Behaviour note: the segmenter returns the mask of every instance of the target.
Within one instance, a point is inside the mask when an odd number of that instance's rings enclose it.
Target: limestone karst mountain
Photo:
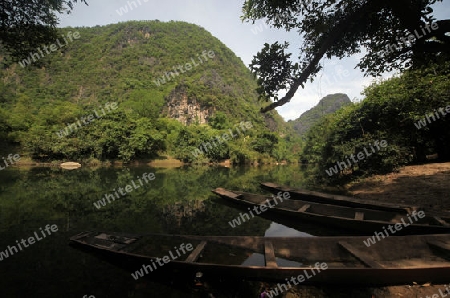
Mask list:
[[[251,121],[254,128],[246,141],[235,148],[226,148],[208,159],[228,158],[232,155],[239,160],[257,159],[262,154],[273,158],[277,141],[270,134],[282,135],[288,127],[276,111],[263,115],[259,111],[263,103],[258,101],[256,80],[242,61],[227,47],[203,28],[183,22],[132,21],[104,26],[61,29],[61,36],[70,32],[80,37],[58,50],[45,55],[39,55],[50,45],[44,45],[19,64],[5,65],[0,71],[0,137],[9,143],[19,146],[33,158],[42,159],[76,159],[84,158],[129,160],[146,156],[154,156],[162,152],[183,159],[196,147],[206,140],[243,121]],[[266,151],[258,140],[266,138],[274,144]],[[104,107],[118,105],[117,110],[109,111]],[[184,133],[192,134],[186,139]]]

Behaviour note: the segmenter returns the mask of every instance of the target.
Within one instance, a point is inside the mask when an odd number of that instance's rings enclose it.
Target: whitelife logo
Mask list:
[[[120,16],[122,16],[130,11],[131,11],[135,8],[137,9],[138,8],[138,4],[137,5],[136,1],[127,1],[127,4],[129,4],[122,7],[121,6],[119,10],[116,10],[117,14]],[[145,3],[149,2],[149,0],[137,0],[138,3],[139,3],[139,6],[143,5],[141,2],[141,1]],[[134,6],[134,8],[133,9],[132,3]],[[129,6],[129,11],[128,9]]]
[[[431,113],[424,116],[426,117],[421,119],[416,123],[414,123],[414,124],[419,131],[423,126],[424,129],[427,125],[428,124],[430,124],[438,119],[440,119],[440,118],[439,112],[444,117],[449,113],[450,113],[450,105],[449,105],[445,107],[445,113],[443,108],[442,107],[434,111],[434,113]],[[430,120],[432,119],[433,121]]]
[[[215,53],[211,50],[207,52],[208,51],[204,50],[201,55],[197,55],[197,59],[199,63],[198,64],[194,58],[190,58],[192,63],[188,62],[183,65],[178,65],[173,67],[173,71],[169,71],[165,72],[165,74],[156,80],[153,80],[154,84],[159,87],[160,86],[166,83],[179,76],[180,74],[178,70],[182,73],[184,73],[191,70],[196,67],[208,61],[208,56],[211,60],[215,57]]]
[[[107,202],[106,201],[111,204],[111,200],[114,201],[120,198],[137,189],[138,189],[144,185],[141,179],[141,177],[137,176],[139,184],[134,182],[136,181],[132,180],[130,184],[129,184],[124,187],[118,187],[116,192],[116,189],[113,189],[113,194],[106,194],[105,193],[104,198],[93,203],[96,208],[99,209],[103,206],[103,207],[106,206]],[[155,174],[153,173],[147,174],[149,173],[145,173],[142,175],[142,179],[147,183],[155,179]]]
[[[136,280],[141,277],[152,272],[165,264],[166,264],[176,259],[182,255],[179,251],[177,247],[174,247],[177,255],[175,257],[171,250],[169,253],[170,257],[167,255],[162,258],[156,258],[156,262],[159,266],[159,267],[155,264],[155,260],[151,259],[151,265],[143,265],[142,268],[134,273],[131,273],[131,276]],[[193,245],[190,243],[186,244],[182,243],[179,248],[182,252],[184,254],[193,250]]]
[[[417,29],[415,30],[414,30],[413,34],[408,34],[407,36],[403,37],[397,38],[397,43],[395,44],[390,44],[386,46],[386,50],[379,53],[379,56],[382,56],[382,54],[386,55],[392,52],[402,50],[404,46],[411,46],[418,40],[422,38],[428,34],[432,32],[432,30],[436,30],[439,28],[438,24],[434,22],[435,23],[427,24],[426,23],[425,28],[421,26],[420,25],[420,30],[423,35],[420,34]]]
[[[409,223],[405,223],[405,218],[401,218],[401,223],[396,223],[393,225],[388,225],[388,228],[389,232],[387,231],[385,227],[383,227],[383,232],[375,232],[374,235],[366,240],[363,240],[364,244],[368,247],[377,243],[377,241],[382,241],[380,240],[390,236],[389,231],[392,235],[413,223],[414,223],[411,218],[409,214],[407,216]],[[424,218],[426,216],[425,215],[424,211],[418,211],[420,212],[413,211],[411,215],[414,219],[416,222],[420,219]]]
[[[277,197],[272,195],[272,200],[268,199],[264,201],[265,203],[258,205],[253,207],[253,211],[255,211],[258,215],[268,210],[268,208],[273,208],[284,200],[288,200],[290,197],[290,193],[288,192],[280,192],[282,191],[278,192]],[[234,228],[239,225],[246,222],[246,221],[250,220],[250,217],[248,213],[240,213],[238,217],[228,222],[231,227]],[[252,211],[251,208],[248,208],[249,212],[252,217],[251,218],[255,216]],[[277,203],[277,198],[281,201]],[[273,206],[271,203],[272,201],[274,204]]]
[[[351,154],[349,159],[347,157],[347,163],[345,162],[337,162],[335,166],[334,167],[330,167],[329,170],[325,170],[326,173],[330,176],[331,176],[338,173],[339,172],[338,167],[342,172],[342,170],[352,166],[352,162],[350,160],[351,159],[355,164],[364,159],[370,156],[377,151],[381,150],[381,148],[385,148],[389,144],[384,140],[380,141],[376,141],[375,140],[374,145],[377,149],[376,151],[374,147],[373,147],[371,143],[369,143],[369,145],[372,151],[370,154],[366,147],[364,147],[364,150],[357,153],[356,156],[358,160],[355,159],[355,155]]]
[[[97,110],[94,110],[94,113],[87,116],[80,117],[80,119],[71,124],[65,124],[68,126],[56,133],[59,138],[62,138],[76,131],[84,125],[84,126],[88,125],[96,120],[101,118],[106,115],[107,112],[111,112],[117,109],[119,105],[115,102],[109,103],[109,102],[104,105],[103,109],[100,105],[100,112],[97,112]]]
[[[52,52],[54,52],[61,48],[65,47],[69,43],[64,35],[62,35],[62,36],[64,40],[65,44],[61,44],[60,40],[58,39],[56,40],[57,46],[56,44],[44,45],[42,47],[46,53],[47,54],[45,54],[40,47],[36,51],[40,53],[30,53],[29,57],[21,62],[19,62],[20,65],[23,69],[27,66],[32,64],[32,61],[35,62],[44,57]],[[67,33],[67,36],[71,43],[74,39],[76,39],[75,40],[80,38],[80,33],[77,31],[73,33],[71,31]]]
[[[446,284],[445,286],[445,292],[442,291],[442,289],[439,289],[438,294],[434,294],[431,296],[422,297],[422,296],[418,298],[441,298],[448,297],[450,293],[450,290],[448,286]]]
[[[4,251],[0,251],[0,261],[2,261],[18,252],[23,250],[22,245],[25,249],[26,248],[33,244],[37,241],[39,241],[54,233],[58,231],[58,228],[56,224],[51,225],[47,224],[44,229],[40,228],[39,227],[41,236],[42,235],[42,239],[41,237],[40,238],[38,232],[34,232],[34,237],[32,236],[28,237],[28,239],[21,239],[21,241],[16,240],[16,245],[8,246],[6,250]]]
[[[266,292],[266,295],[270,298],[275,297],[292,288],[291,281],[294,285],[298,285],[312,278],[321,272],[321,270],[324,271],[328,269],[328,264],[324,262],[322,263],[317,262],[316,264],[315,262],[315,267],[309,269],[311,274],[312,275],[308,274],[308,270],[303,270],[304,274],[305,275],[301,274],[296,277],[297,276],[292,276],[289,282],[288,278],[285,279],[287,283],[283,283],[283,284],[278,283],[276,287],[268,292]]]
[[[214,148],[216,148],[221,145],[221,144],[241,135],[245,131],[250,129],[253,127],[251,122],[240,122],[240,127],[242,131],[242,133],[237,126],[238,125],[235,125],[235,129],[237,133],[238,134],[233,134],[233,133],[232,129],[228,129],[229,133],[225,133],[221,135],[219,135],[214,138],[210,139],[210,142],[206,142],[202,143],[199,147],[195,149],[191,152],[194,157],[195,158],[196,158],[201,155],[208,152],[209,148],[211,150]],[[213,140],[216,139],[217,143]]]
[[[9,154],[7,158],[7,160],[5,160],[5,157],[2,157],[5,167],[4,168],[1,164],[0,167],[0,171],[3,170],[12,165],[20,160],[20,156],[19,154],[15,154],[14,156],[11,154]],[[9,164],[8,162],[9,160]]]

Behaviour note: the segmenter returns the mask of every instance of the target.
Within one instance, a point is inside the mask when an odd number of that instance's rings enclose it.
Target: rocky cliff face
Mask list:
[[[189,97],[186,88],[182,87],[177,87],[172,91],[166,99],[165,114],[169,117],[177,120],[185,125],[196,124],[204,124],[208,123],[208,119],[214,114],[215,110],[213,107],[202,106],[195,97]]]

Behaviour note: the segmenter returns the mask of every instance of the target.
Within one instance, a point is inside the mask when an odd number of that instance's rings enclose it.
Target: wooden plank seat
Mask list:
[[[203,251],[207,243],[207,241],[202,241],[191,253],[186,259],[185,261],[188,262],[196,262],[198,258]]]
[[[374,260],[369,256],[363,253],[354,247],[350,244],[344,241],[339,241],[338,244],[341,247],[360,261],[365,265],[370,268],[384,268],[381,264]]]
[[[265,241],[264,243],[265,255],[265,261],[266,267],[270,267],[275,268],[273,267],[278,267],[276,260],[273,246],[272,242],[268,241]]]
[[[307,204],[303,205],[300,209],[299,207],[298,212],[306,212],[311,206],[310,204]]]
[[[356,211],[355,214],[355,219],[358,220],[364,220],[364,212]]]

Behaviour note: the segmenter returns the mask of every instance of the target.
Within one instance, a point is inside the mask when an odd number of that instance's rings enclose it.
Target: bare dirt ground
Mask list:
[[[404,167],[395,173],[373,176],[345,186],[348,192],[357,197],[371,200],[417,206],[421,208],[426,212],[450,216],[450,163],[433,163],[431,164]],[[450,293],[445,291],[450,288],[450,275],[447,284],[434,285],[429,283],[422,285],[415,284],[413,280],[407,285],[373,288],[308,287],[297,287],[283,294],[283,297],[292,298],[302,297],[307,298],[329,298],[351,297],[358,298],[397,298],[401,297],[414,298],[433,298],[450,297]]]
[[[346,186],[347,190],[356,197],[373,200],[417,206],[422,208],[426,211],[439,213],[450,214],[450,163],[434,163],[423,165],[402,167],[397,173],[373,176],[363,180]]]
[[[450,293],[445,290],[450,288],[450,284],[445,285],[416,285],[396,286],[380,288],[358,288],[318,287],[309,287],[309,286],[291,289],[278,297],[291,298],[322,298],[326,297],[335,298],[397,298],[403,297],[408,298],[433,298],[450,297]]]

